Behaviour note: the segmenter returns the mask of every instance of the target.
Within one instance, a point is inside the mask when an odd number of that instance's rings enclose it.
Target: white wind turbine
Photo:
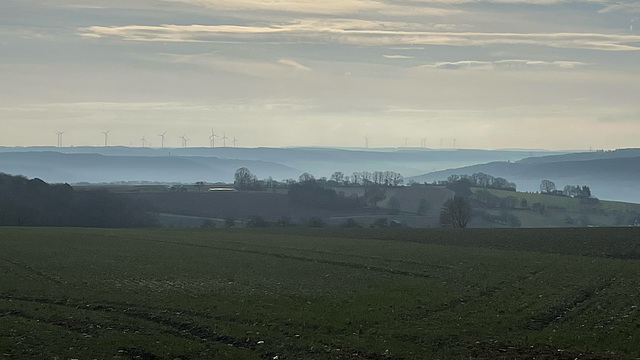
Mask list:
[[[236,142],[239,140],[235,137],[234,136],[232,143],[233,141],[233,145],[234,149],[236,146]]]
[[[140,140],[142,144],[142,148],[145,148],[146,142],[146,135],[143,135],[143,136]]]
[[[230,139],[226,137],[226,132],[223,132],[223,137],[221,138],[223,141],[223,147],[226,147],[226,140],[228,140]]]
[[[110,131],[111,130],[106,130],[108,131],[102,132],[100,133],[104,134],[104,146],[107,147],[108,145],[108,135]]]
[[[215,148],[215,138],[219,136],[215,134],[215,133],[213,129],[211,131],[211,135],[209,136],[210,144],[211,148]]]
[[[178,138],[181,138],[182,140],[182,147],[185,148],[187,147],[187,141],[189,140],[185,138],[186,134],[183,135]]]
[[[159,137],[161,137],[161,148],[164,148],[164,143],[165,139],[166,131],[161,134],[158,134]]]
[[[58,142],[57,146],[60,148],[61,148],[63,144],[62,139],[63,141],[63,136],[64,132],[57,131],[56,133],[58,137]]]
[[[363,137],[365,140],[365,148],[368,148],[369,146],[369,137],[365,136]]]

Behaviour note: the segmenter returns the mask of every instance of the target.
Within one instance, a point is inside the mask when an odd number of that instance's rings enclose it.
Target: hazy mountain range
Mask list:
[[[407,181],[430,182],[446,179],[450,174],[469,174],[482,172],[515,182],[521,191],[538,191],[541,180],[546,179],[554,181],[559,189],[567,185],[589,185],[594,195],[603,199],[640,202],[640,149],[627,149],[604,152],[553,152],[541,150],[483,150],[399,148],[395,149],[333,148],[177,148],[167,149],[115,147],[0,147],[0,172],[39,178],[52,183],[136,181],[176,182],[191,183],[198,181],[217,182],[231,182],[236,169],[245,166],[260,178],[272,177],[277,180],[296,178],[305,171],[317,177],[329,176],[337,170],[348,174],[361,171],[394,171],[403,174]]]
[[[70,182],[153,181],[180,182],[209,181],[232,181],[234,171],[241,166],[247,167],[260,178],[272,177],[278,180],[297,177],[305,171],[317,177],[329,176],[337,170],[348,174],[361,171],[395,171],[407,176],[414,176],[433,171],[495,161],[515,161],[531,156],[538,156],[563,153],[534,150],[435,150],[411,148],[389,149],[289,148],[174,148],[168,149],[115,147],[0,147],[0,171],[32,177],[38,177],[49,182]]]

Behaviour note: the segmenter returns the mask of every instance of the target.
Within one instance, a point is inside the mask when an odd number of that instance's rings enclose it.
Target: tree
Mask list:
[[[235,227],[236,223],[234,219],[232,218],[228,218],[226,219],[225,220],[225,227],[229,228],[234,227]]]
[[[579,187],[577,186],[570,185],[566,185],[563,190],[563,194],[566,196],[573,197],[577,195]]]
[[[423,215],[427,215],[431,207],[430,202],[429,204],[428,200],[423,198],[423,199],[420,200],[419,205],[417,211],[418,214]]]
[[[300,183],[315,182],[315,180],[314,176],[306,172],[301,175],[300,174],[299,181]]]
[[[378,202],[386,198],[386,192],[384,188],[379,186],[370,186],[372,187],[367,187],[365,190],[364,196],[367,204],[375,207]]]
[[[243,190],[253,189],[257,188],[259,185],[257,177],[253,174],[246,167],[242,167],[235,171],[234,180],[234,186],[238,189],[245,189]]]
[[[447,200],[443,205],[440,215],[440,223],[444,226],[448,226],[456,228],[465,228],[470,220],[471,218],[471,207],[467,201],[462,197],[458,196],[455,196]]]
[[[556,190],[556,186],[554,182],[549,180],[542,180],[541,184],[540,185],[540,192],[543,193],[551,193],[555,191]]]
[[[591,192],[589,187],[585,185],[586,186],[579,187],[581,186],[577,186],[578,192],[577,197],[584,199],[589,199],[591,196]]]
[[[472,191],[470,189],[473,184],[468,178],[462,178],[447,185],[447,189],[452,190],[456,196],[466,198],[472,195]]]
[[[335,181],[339,185],[344,183],[345,177],[344,173],[337,171],[338,172],[334,172],[329,179]]]

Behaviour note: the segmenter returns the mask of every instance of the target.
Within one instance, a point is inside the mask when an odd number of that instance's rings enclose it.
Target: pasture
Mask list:
[[[640,228],[543,229],[205,229],[156,229],[144,230],[49,228],[0,228],[0,355],[9,359],[115,359],[422,359],[517,358],[564,359],[639,358],[640,350]]]

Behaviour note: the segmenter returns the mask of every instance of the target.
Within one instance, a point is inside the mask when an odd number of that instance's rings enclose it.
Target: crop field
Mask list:
[[[637,359],[640,355],[640,228],[531,229],[469,229],[463,230],[425,229],[165,229],[121,230],[53,228],[0,228],[0,357],[10,359],[467,359],[521,358],[538,359]]]

